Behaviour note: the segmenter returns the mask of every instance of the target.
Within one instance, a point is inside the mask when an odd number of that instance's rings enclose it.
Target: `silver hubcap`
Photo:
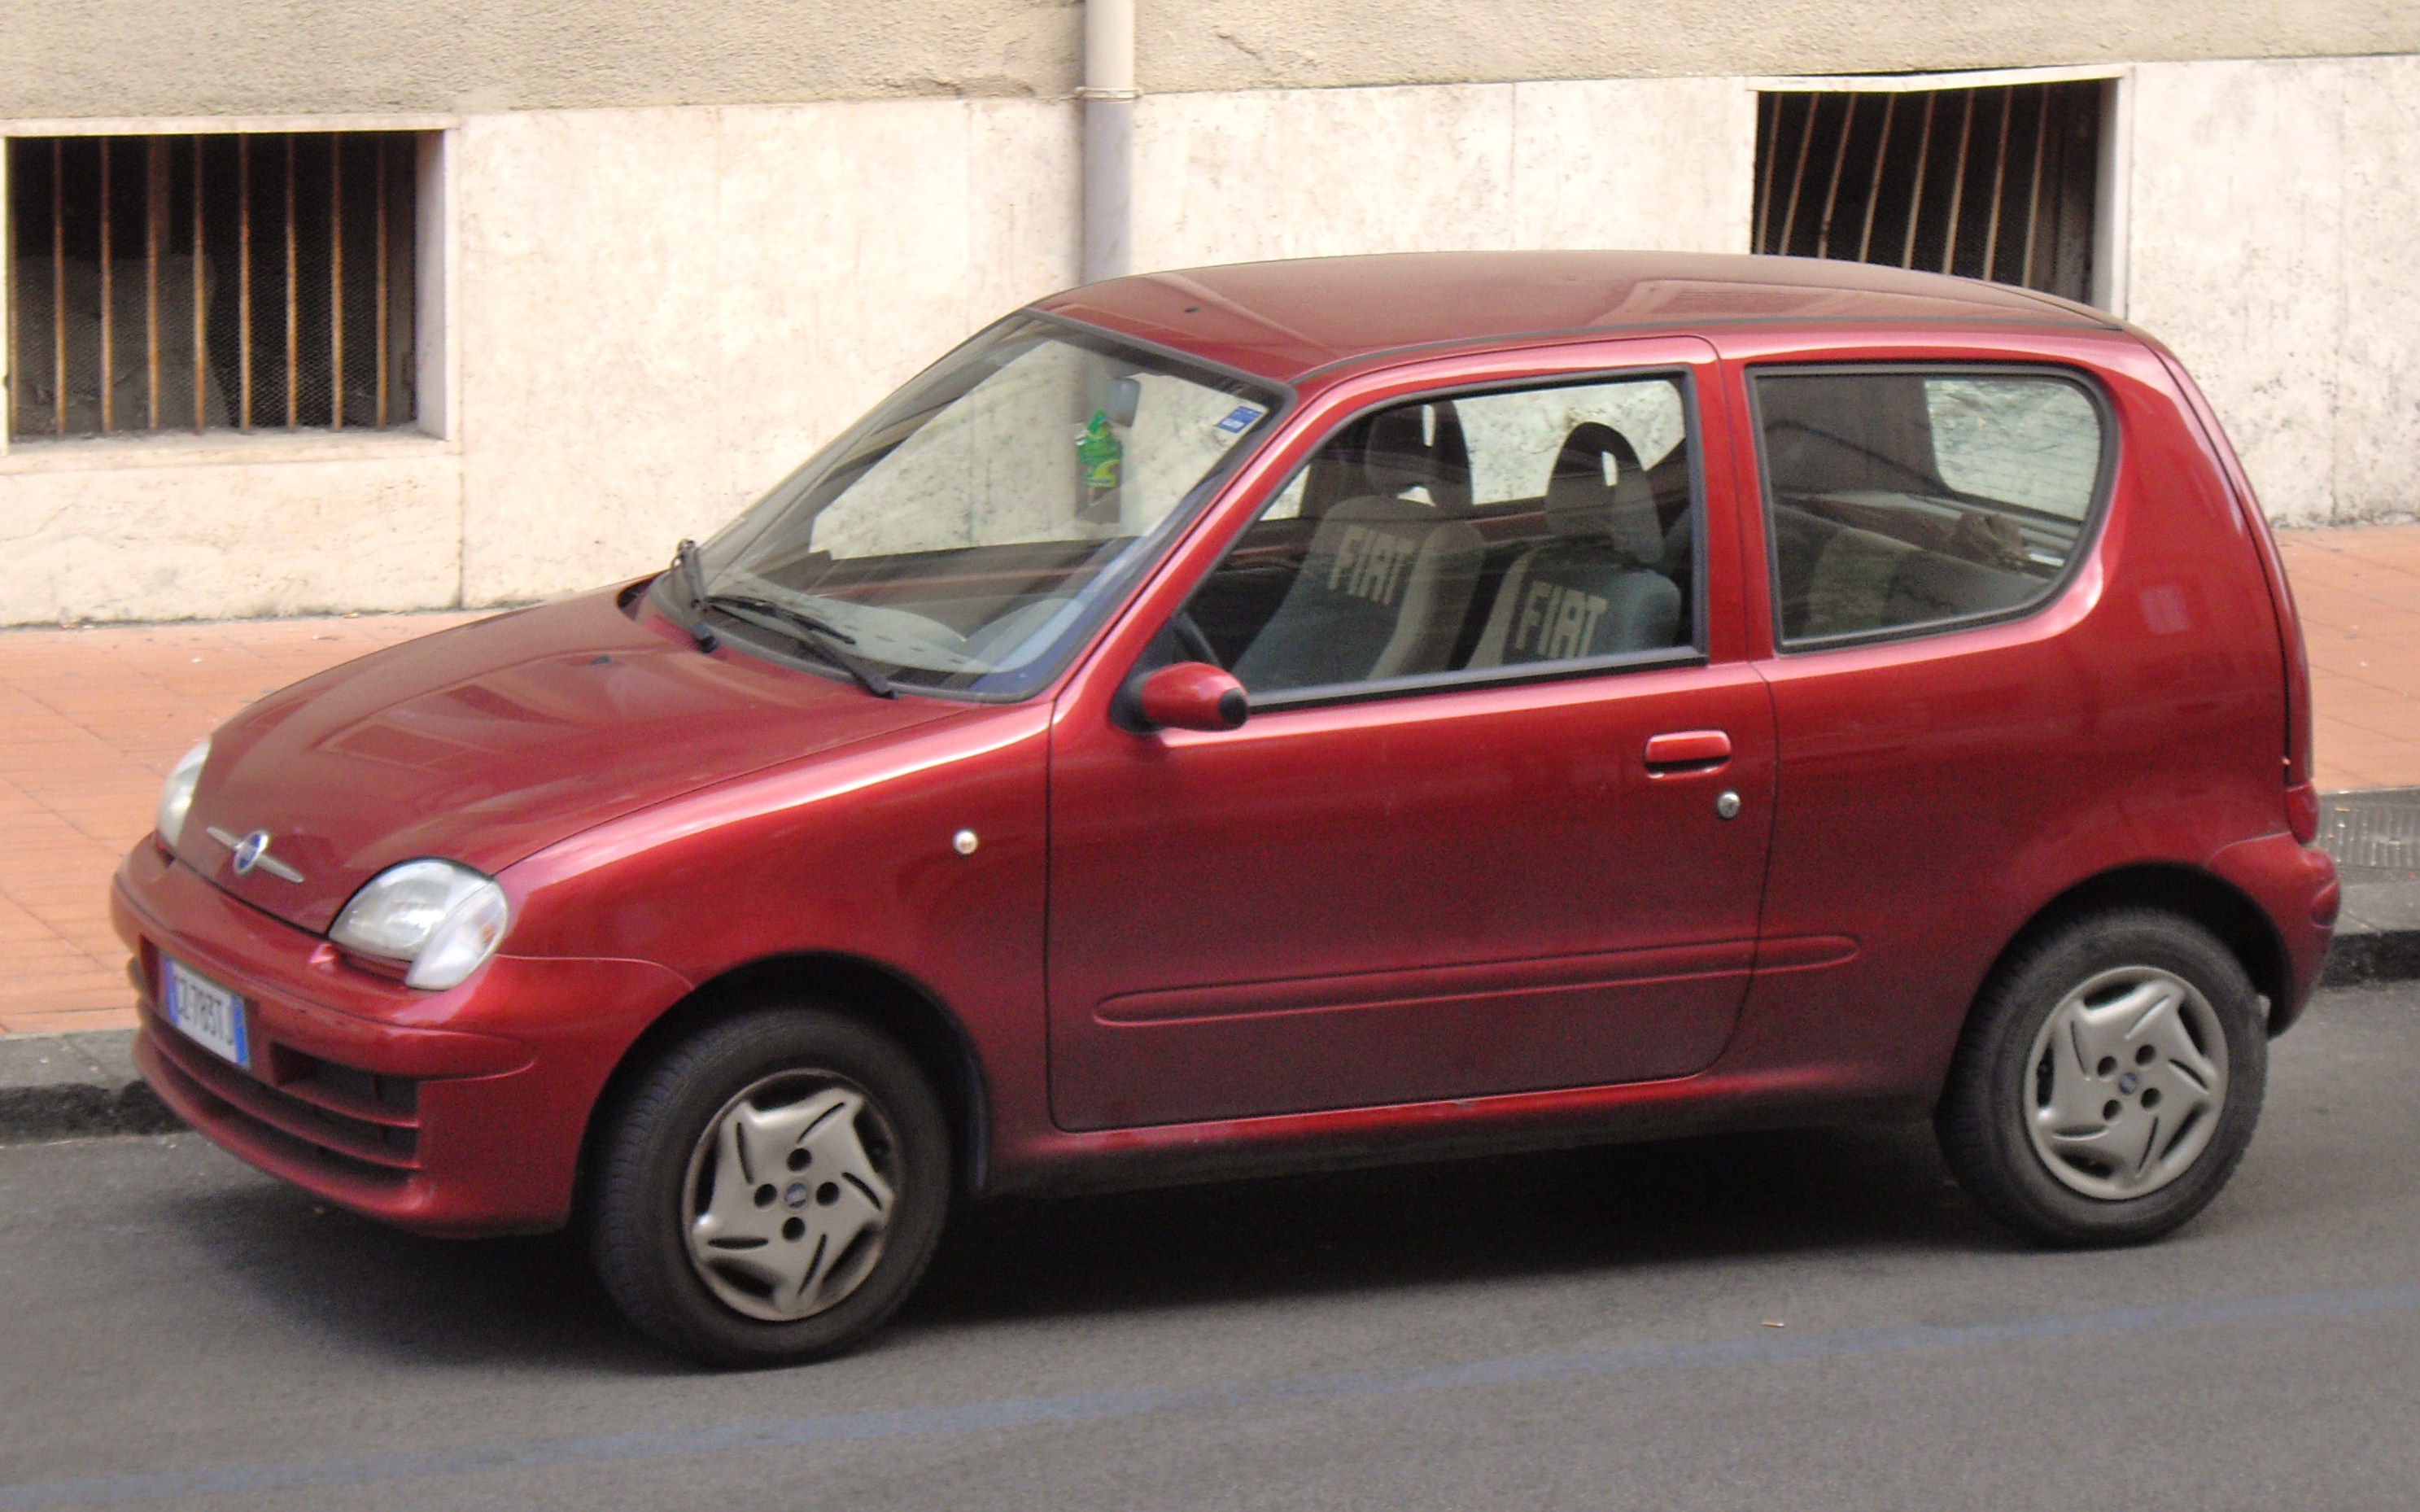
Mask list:
[[[2180,1177],[2206,1148],[2216,1130],[2227,1090],[2227,1049],[2215,1014],[2197,989],[2171,973],[2150,967],[2126,967],[2098,974],[2071,991],[2051,1013],[2032,1046],[2024,1097],[2033,1150],[2053,1177],[2079,1194],[2120,1201],[2154,1192]]]
[[[896,1142],[887,1123],[862,1092],[833,1076],[791,1071],[760,1080],[732,1099],[706,1125],[689,1162],[682,1218],[689,1255],[698,1275],[721,1302],[746,1316],[771,1321],[791,1321],[824,1311],[852,1294],[878,1260],[894,1199]]]

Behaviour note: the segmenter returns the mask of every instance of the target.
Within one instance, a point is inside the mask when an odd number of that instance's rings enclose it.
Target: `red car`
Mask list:
[[[972,337],[662,575],[492,618],[376,654],[263,699],[180,762],[113,894],[143,993],[140,1064],[163,1100],[229,1151],[334,1203],[421,1232],[474,1235],[582,1224],[607,1287],[649,1334],[719,1363],[803,1359],[861,1339],[903,1302],[958,1198],[1741,1128],[1930,1115],[1966,1190],[2001,1221],[2056,1244],[2132,1242],[2175,1228],[2213,1198],[2248,1145],[2273,1037],[2299,1013],[2319,971],[2339,894],[2315,834],[2308,683],[2296,616],[2264,521],[2206,402],[2156,341],[2086,308],[2003,287],[1805,259],[1543,252],[1337,258],[1131,277],[1052,297]]]

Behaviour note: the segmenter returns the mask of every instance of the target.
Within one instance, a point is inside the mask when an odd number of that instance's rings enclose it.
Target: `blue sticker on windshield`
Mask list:
[[[1260,407],[1249,404],[1239,404],[1213,427],[1218,431],[1232,437],[1240,435],[1261,417],[1265,412]]]

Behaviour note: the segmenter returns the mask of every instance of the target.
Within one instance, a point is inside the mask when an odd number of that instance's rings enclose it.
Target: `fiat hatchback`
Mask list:
[[[958,1199],[1749,1127],[1931,1117],[1959,1181],[1997,1220],[2049,1244],[2123,1244],[2168,1232],[2208,1205],[2244,1153],[2261,1104],[2268,1041],[2294,1021],[2319,973],[2338,891],[2315,834],[2308,680],[2288,587],[2260,512],[2204,399],[2154,339],[2082,306],[1981,283],[1794,259],[1566,253],[1419,256],[1253,265],[1126,278],[1049,298],[976,335],[661,573],[389,648],[262,699],[180,761],[113,893],[143,991],[139,1062],[163,1100],[225,1148],[334,1204],[428,1234],[581,1228],[606,1286],[641,1330],[709,1362],[796,1361],[861,1340],[908,1296]]]

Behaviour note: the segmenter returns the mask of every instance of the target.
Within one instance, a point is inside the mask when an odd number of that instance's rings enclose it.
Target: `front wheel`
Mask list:
[[[1935,1123],[1942,1149],[1962,1186],[1993,1216],[2039,1240],[2070,1245],[2122,1244],[2154,1239],[2184,1224],[2217,1195],[2249,1144],[2264,1093],[2267,1042],[2257,996],[2239,961],[2215,937],[2189,920],[2156,910],[2132,909],[2081,917],[2047,933],[2005,965],[1978,1000],[1954,1060]]]
[[[605,1287],[634,1324],[659,1342],[709,1364],[790,1364],[832,1354],[862,1341],[903,1303],[931,1258],[948,1209],[951,1182],[946,1121],[908,1052],[884,1035],[829,1008],[768,1007],[714,1024],[674,1048],[638,1078],[602,1132],[587,1216],[591,1255]]]

